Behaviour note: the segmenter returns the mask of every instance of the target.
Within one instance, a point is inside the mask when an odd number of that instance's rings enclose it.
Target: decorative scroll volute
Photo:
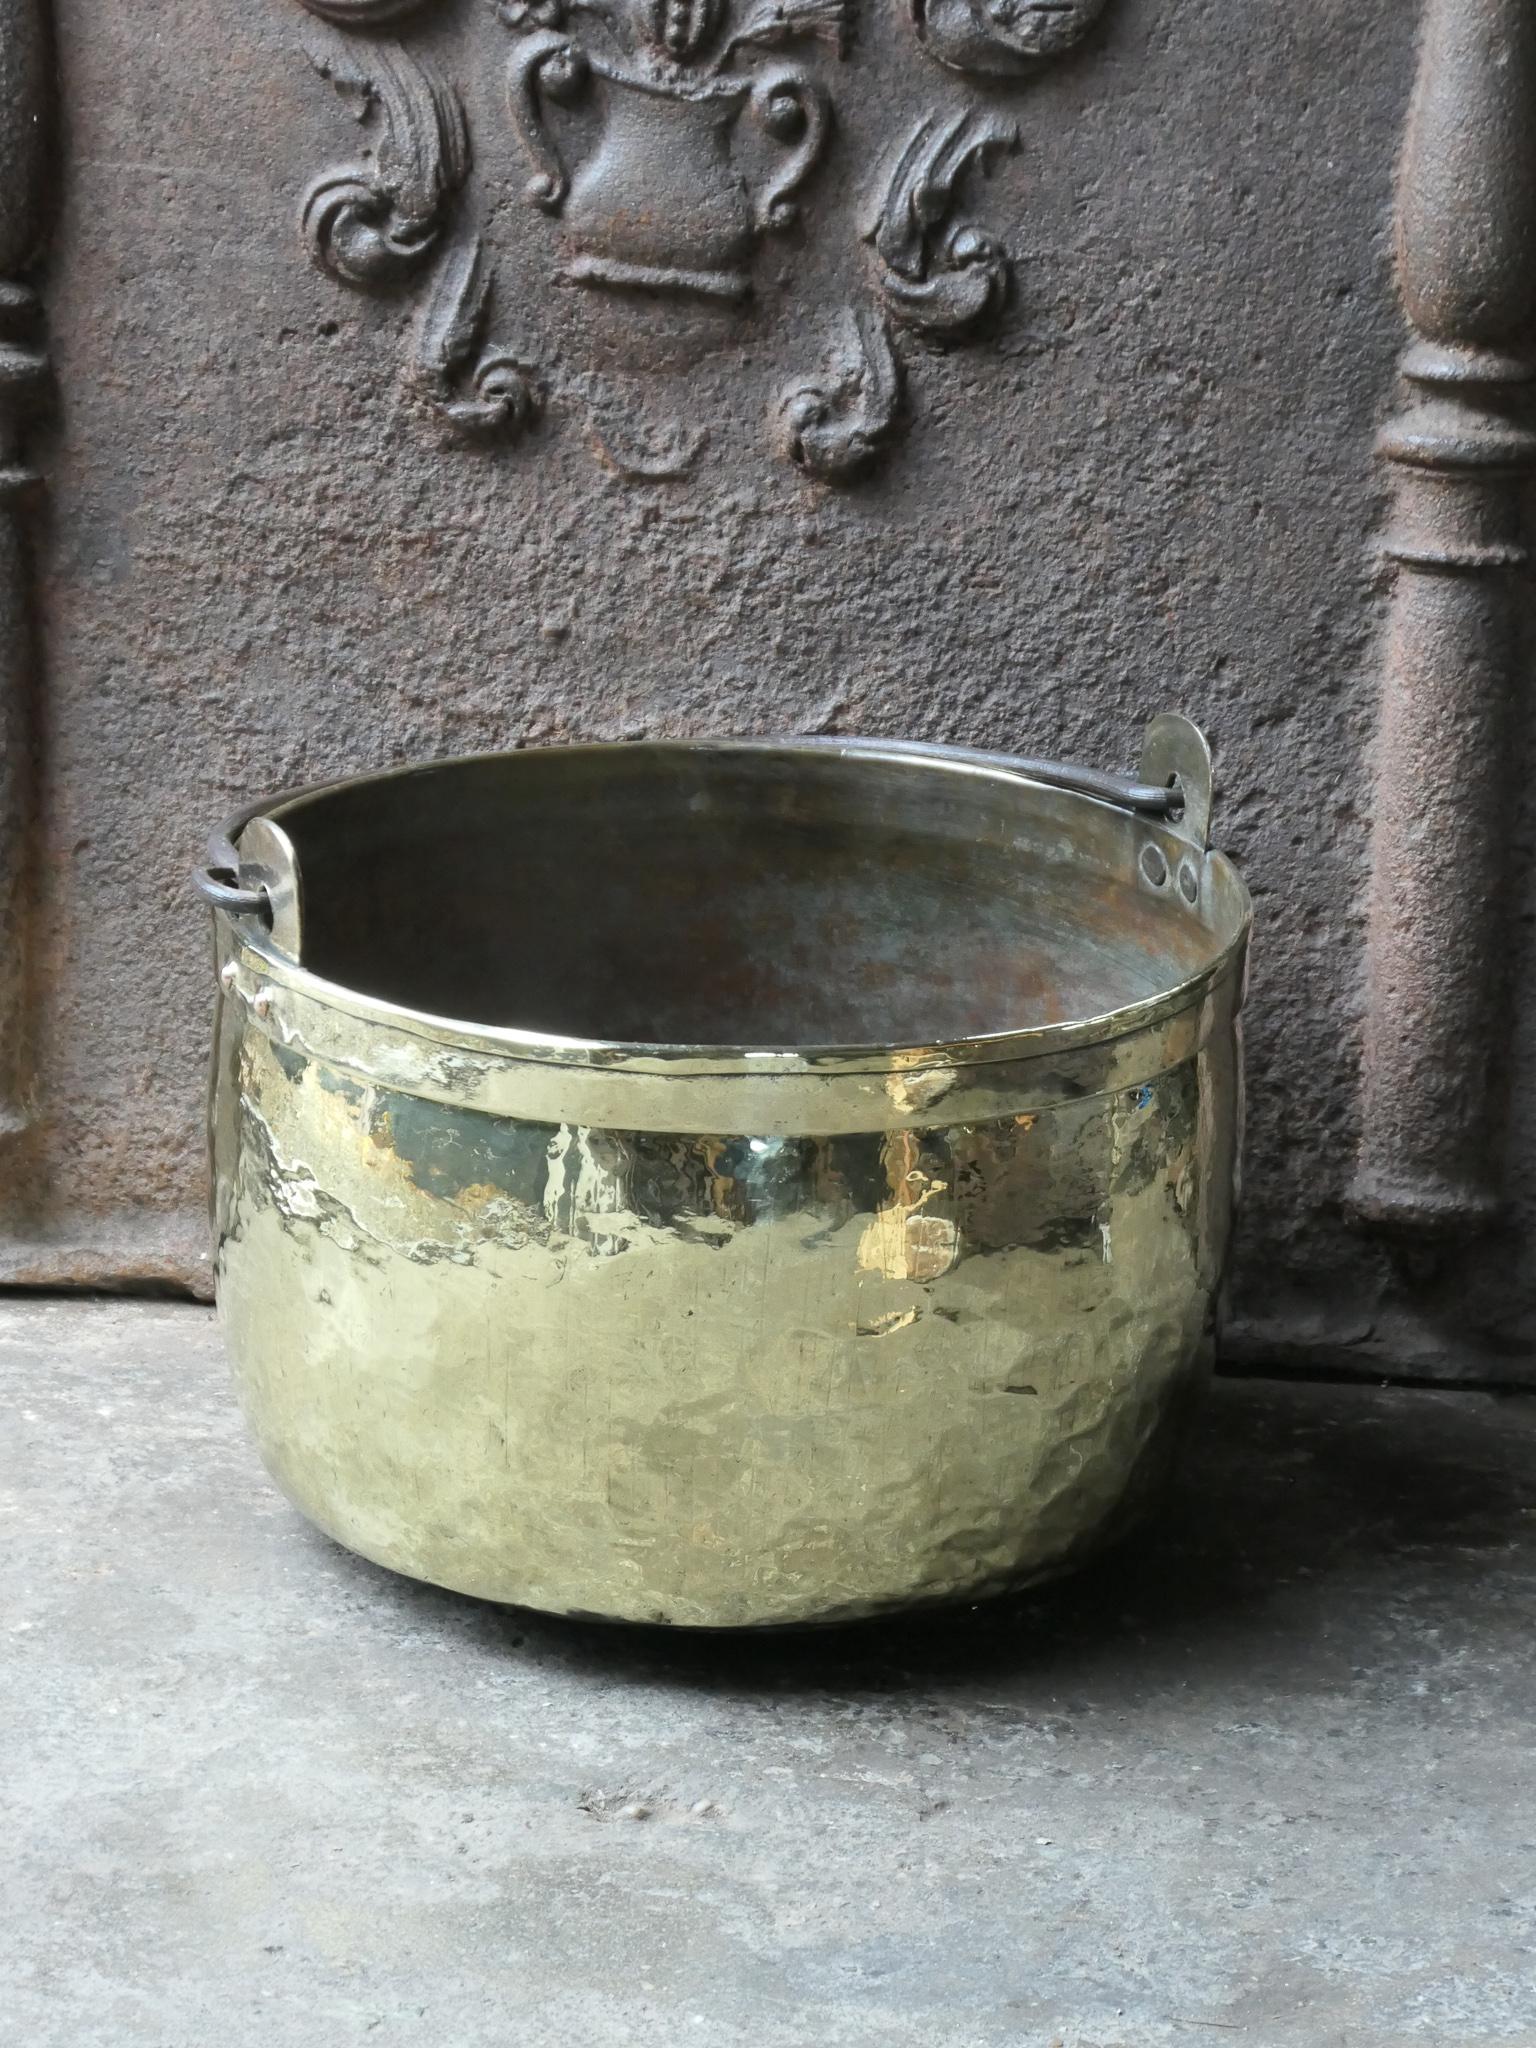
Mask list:
[[[1009,260],[1001,242],[958,212],[962,187],[972,170],[985,170],[999,153],[1017,146],[1017,125],[994,114],[966,112],[942,121],[932,116],[921,122],[897,161],[878,221],[868,236],[879,264],[879,291],[892,316],[903,324],[934,335],[959,335],[1001,304],[1009,279]]]
[[[844,314],[844,329],[822,373],[799,380],[782,394],[776,419],[779,450],[806,474],[822,482],[842,482],[864,473],[888,446],[898,422],[902,393],[901,371],[884,321],[868,310]]]
[[[326,171],[312,184],[303,204],[303,232],[318,263],[341,281],[358,286],[387,285],[408,277],[431,256],[442,235],[450,208],[469,171],[469,143],[464,111],[457,92],[395,41],[372,45],[367,66],[338,62],[321,67],[338,89],[355,95],[376,118],[378,139],[370,163]]]

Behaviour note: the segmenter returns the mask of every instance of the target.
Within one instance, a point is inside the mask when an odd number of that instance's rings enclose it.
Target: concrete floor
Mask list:
[[[335,2048],[343,2042],[757,2048],[1141,2048],[1220,2041],[1313,2048],[1536,2043],[1536,1400],[1247,1383],[1220,1386],[1161,1535],[1087,1577],[1017,1603],[932,1622],[786,1640],[700,1639],[563,1625],[409,1585],[314,1535],[267,1484],[235,1418],[211,1317],[190,1306],[0,1303],[0,1391],[6,1569],[0,1784],[0,2038],[33,2048]]]

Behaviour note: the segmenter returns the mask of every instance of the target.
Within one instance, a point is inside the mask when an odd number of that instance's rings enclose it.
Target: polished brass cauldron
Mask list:
[[[1207,843],[1209,754],[1184,719],[1152,725],[1138,782],[946,748],[811,740],[580,746],[437,764],[278,797],[235,822],[198,881],[215,903],[220,994],[211,1116],[219,1299],[249,1418],[271,1471],[298,1507],[342,1543],[399,1571],[476,1595],[562,1612],[711,1627],[819,1621],[992,1593],[1065,1566],[1124,1526],[1146,1498],[1210,1355],[1240,1116],[1237,1019],[1251,906],[1237,874]]]

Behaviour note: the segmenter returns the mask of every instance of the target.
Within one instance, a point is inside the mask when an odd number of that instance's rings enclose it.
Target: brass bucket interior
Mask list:
[[[804,742],[586,746],[451,761],[308,792],[266,808],[291,842],[302,884],[302,960],[308,972],[358,995],[481,1026],[629,1047],[836,1048],[964,1042],[1112,1015],[1174,991],[1210,969],[1240,933],[1247,911],[1236,877],[1168,822],[1031,781],[982,757],[841,751]]]

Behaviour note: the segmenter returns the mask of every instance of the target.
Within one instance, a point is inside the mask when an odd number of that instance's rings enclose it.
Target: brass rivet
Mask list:
[[[1192,906],[1199,900],[1199,879],[1193,864],[1187,860],[1180,865],[1178,877],[1179,888],[1186,901]]]
[[[1159,889],[1167,884],[1168,868],[1164,855],[1155,844],[1149,843],[1142,851],[1140,862],[1141,871],[1148,884]]]

